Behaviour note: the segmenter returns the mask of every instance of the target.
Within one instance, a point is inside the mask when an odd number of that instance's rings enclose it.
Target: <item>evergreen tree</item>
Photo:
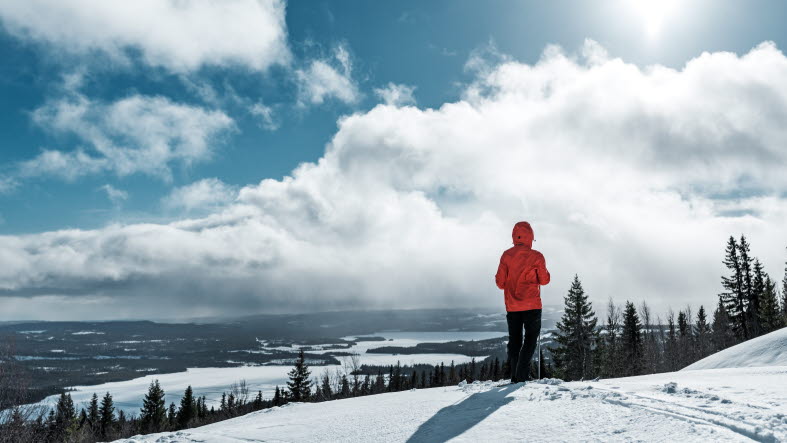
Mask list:
[[[759,307],[760,307],[759,317],[762,333],[768,333],[778,329],[784,326],[784,319],[780,311],[777,292],[775,283],[767,275],[764,282],[764,287],[760,297]]]
[[[575,276],[568,293],[564,298],[564,312],[562,318],[557,324],[558,333],[556,337],[557,347],[553,351],[553,358],[557,369],[565,380],[576,380],[593,378],[593,346],[595,342],[597,319],[586,294],[577,275]]]
[[[196,418],[197,413],[196,406],[196,402],[193,395],[192,387],[188,385],[181,400],[179,409],[177,413],[177,422],[180,429],[189,427],[190,422]]]
[[[693,346],[692,341],[691,327],[689,323],[690,315],[685,311],[680,311],[678,315],[678,336],[677,341],[678,345],[677,350],[678,364],[678,369],[685,367],[692,361],[692,350]]]
[[[157,379],[150,383],[149,389],[143,400],[143,404],[139,419],[142,432],[151,433],[162,431],[167,422],[167,409],[165,405],[165,395],[163,390],[160,385]]]
[[[782,298],[781,303],[783,319],[783,323],[787,326],[787,262],[785,262],[785,267],[784,274],[782,282]]]
[[[730,272],[730,276],[722,276],[722,285],[724,290],[719,296],[726,310],[734,332],[740,339],[745,340],[749,339],[749,334],[747,318],[747,305],[748,301],[745,290],[744,275],[741,265],[741,261],[738,254],[739,248],[734,238],[731,236],[728,241],[725,254],[724,264]]]
[[[273,399],[273,405],[275,406],[279,406],[283,404],[281,393],[281,392],[278,386],[276,386]]]
[[[53,432],[52,433],[57,441],[67,441],[76,431],[78,425],[76,409],[74,405],[73,400],[69,393],[62,393],[55,408]]]
[[[322,383],[319,391],[322,399],[327,401],[333,397],[333,393],[331,387],[331,382],[330,377],[327,371],[323,374]]]
[[[99,404],[97,394],[93,393],[90,403],[89,403],[86,415],[90,430],[93,435],[97,435],[100,429],[99,418]]]
[[[293,401],[304,401],[308,400],[311,394],[311,386],[312,382],[310,378],[311,373],[305,362],[305,358],[303,349],[301,349],[297,360],[294,367],[289,373],[290,380],[287,384],[291,394],[290,396]]]
[[[171,429],[175,429],[177,425],[177,416],[176,407],[174,403],[175,402],[171,402],[167,410],[167,423],[169,428]]]
[[[711,332],[710,325],[708,324],[706,312],[703,306],[701,305],[698,312],[696,324],[694,330],[694,334],[696,341],[696,352],[695,359],[700,359],[705,357],[711,353]]]
[[[350,383],[346,375],[347,374],[343,374],[340,383],[340,387],[339,394],[340,398],[348,398],[351,396]]]
[[[726,309],[720,296],[720,298],[716,309],[714,312],[714,316],[712,326],[712,350],[715,352],[725,349],[735,344],[735,335]]]
[[[625,375],[629,376],[634,375],[639,375],[642,370],[642,356],[643,352],[641,328],[641,324],[634,304],[627,300],[625,307],[623,317],[622,346],[622,351],[624,359],[623,367]]]
[[[99,428],[100,426],[100,438],[107,440],[113,435],[115,422],[114,411],[115,409],[112,397],[108,391],[102,399],[100,409]]]
[[[745,237],[742,235],[738,245],[740,265],[743,281],[743,291],[745,298],[745,314],[744,316],[747,327],[748,336],[746,338],[752,338],[756,336],[754,329],[757,323],[756,316],[758,312],[758,295],[754,283],[755,279],[753,265],[754,260],[751,256],[750,250],[750,246]]]
[[[760,302],[763,297],[766,290],[765,284],[767,276],[764,271],[763,267],[759,260],[755,259],[754,261],[752,287],[750,296],[749,307],[749,313],[748,317],[750,323],[749,328],[753,338],[763,333],[762,322],[760,316],[762,312]]]
[[[665,345],[665,368],[670,372],[675,371],[680,368],[679,357],[680,354],[679,349],[678,332],[675,323],[674,313],[670,309],[667,319],[667,337]]]
[[[458,381],[454,360],[452,360],[450,366],[449,365],[448,380],[448,384],[452,385],[458,383]]]

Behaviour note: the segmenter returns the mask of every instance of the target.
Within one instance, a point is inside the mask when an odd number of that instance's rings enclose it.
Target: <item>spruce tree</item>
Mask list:
[[[112,397],[108,391],[102,399],[100,409],[100,419],[99,417],[100,434],[101,438],[107,440],[113,435],[115,422],[114,411],[115,409]]]
[[[754,259],[752,287],[749,304],[749,327],[752,337],[760,336],[763,332],[762,323],[760,316],[762,312],[760,302],[764,296],[766,289],[766,278],[770,278],[765,273],[762,265],[758,259]]]
[[[305,361],[305,356],[302,348],[299,353],[299,356],[293,368],[288,374],[290,379],[287,384],[291,394],[290,396],[293,401],[307,401],[311,395],[311,386],[312,382],[310,378],[311,374]]]
[[[282,398],[281,396],[281,392],[278,386],[276,386],[275,389],[273,400],[273,405],[275,406],[279,406],[283,404]],[[224,400],[223,397],[222,400]]]
[[[759,305],[760,309],[759,315],[760,325],[763,334],[771,332],[784,326],[784,319],[781,314],[778,299],[776,284],[767,275],[764,282],[764,287],[760,297],[760,301]]]
[[[327,371],[323,374],[322,383],[319,391],[322,399],[326,401],[331,399],[333,396],[330,377]]]
[[[726,309],[720,296],[720,298],[716,309],[714,312],[714,316],[712,326],[712,350],[715,352],[725,349],[735,344],[735,335]]]
[[[93,435],[97,435],[100,429],[99,420],[99,404],[97,394],[93,393],[90,403],[89,403],[86,415],[90,430]]]
[[[175,403],[171,402],[167,410],[167,424],[170,429],[175,429],[177,426],[177,413]]]
[[[711,353],[711,332],[710,325],[708,324],[706,312],[703,306],[701,305],[698,312],[696,324],[694,330],[694,334],[696,341],[696,351],[695,360],[703,358]]]
[[[149,389],[143,400],[143,406],[142,406],[139,419],[143,432],[150,433],[159,432],[166,426],[167,420],[167,409],[165,405],[165,395],[163,390],[160,385],[157,379],[150,383]]]
[[[564,298],[564,313],[557,325],[558,332],[556,338],[557,346],[553,351],[553,358],[560,375],[566,380],[576,380],[593,378],[593,346],[595,342],[597,319],[586,294],[577,275],[575,276],[568,293]]]
[[[678,360],[678,369],[687,366],[692,361],[693,355],[693,348],[691,328],[689,323],[690,315],[685,311],[680,311],[678,315],[678,354],[677,352]]]
[[[185,389],[184,395],[181,399],[180,406],[177,412],[177,422],[180,429],[187,428],[192,420],[196,418],[196,404],[193,393],[192,387],[190,385]]]
[[[758,299],[758,295],[756,292],[754,270],[753,266],[754,260],[751,256],[750,246],[743,234],[738,245],[740,265],[743,281],[743,290],[746,301],[745,306],[745,318],[748,334],[747,339],[755,337],[756,335],[753,329],[757,327]]]
[[[53,433],[57,441],[67,441],[76,431],[78,425],[76,409],[74,405],[73,400],[69,393],[62,393],[59,399],[55,409]]]
[[[725,258],[723,262],[731,274],[727,276],[722,276],[722,285],[724,290],[719,296],[726,310],[734,332],[742,340],[747,340],[749,337],[749,333],[747,317],[747,307],[748,301],[745,290],[744,276],[739,255],[739,247],[732,235],[728,241],[725,253]]]
[[[347,374],[343,374],[340,381],[340,385],[339,394],[340,398],[349,398],[351,394],[350,386],[350,383],[346,375]]]
[[[636,308],[632,302],[627,301],[625,306],[623,318],[622,345],[624,375],[630,376],[633,375],[639,375],[642,371],[642,360],[643,350],[641,328],[641,324],[637,313]]]

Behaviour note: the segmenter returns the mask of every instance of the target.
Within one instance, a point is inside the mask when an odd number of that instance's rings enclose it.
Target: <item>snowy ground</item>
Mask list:
[[[94,392],[101,398],[106,392],[112,393],[116,408],[124,410],[128,414],[138,414],[145,394],[152,380],[158,379],[166,394],[166,402],[179,404],[182,395],[187,386],[191,385],[196,396],[206,395],[208,406],[218,406],[222,393],[229,391],[232,384],[245,379],[248,387],[254,393],[261,389],[265,398],[271,398],[276,386],[284,386],[288,378],[287,374],[292,368],[292,364],[281,365],[250,366],[223,368],[190,368],[184,372],[165,374],[150,374],[135,379],[90,386],[77,386],[71,395],[79,407],[86,406]],[[366,353],[367,349],[385,346],[414,347],[419,343],[440,343],[458,340],[479,340],[504,336],[504,333],[484,331],[474,332],[459,331],[455,332],[381,332],[368,335],[385,337],[387,341],[363,341],[342,352],[358,352],[361,364],[376,365],[394,365],[399,361],[403,365],[410,365],[415,363],[438,364],[444,362],[447,366],[453,360],[456,364],[469,362],[472,357],[458,354],[423,354],[401,355]],[[319,377],[324,370],[342,370],[340,366],[312,366],[312,377]],[[56,404],[59,394],[45,398],[42,403],[51,406]],[[475,357],[479,361],[486,357]],[[309,351],[316,353],[329,351]]]
[[[502,385],[490,383],[417,390],[313,404],[293,404],[190,430],[131,438],[125,442],[344,441],[348,442],[383,441],[433,442],[438,441],[616,441],[633,440],[656,441],[783,441],[787,439],[787,366],[773,367],[718,369],[680,372],[588,382],[562,383],[550,380],[524,385]]]
[[[743,367],[780,366],[787,366],[787,327],[731,347],[707,357],[689,366],[683,370],[709,369]]]

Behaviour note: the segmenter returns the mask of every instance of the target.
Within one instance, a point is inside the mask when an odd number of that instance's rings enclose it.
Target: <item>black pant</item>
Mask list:
[[[509,366],[511,370],[512,382],[519,382],[529,380],[530,364],[531,359],[536,347],[537,341],[541,326],[541,309],[534,310],[507,312],[506,316],[509,333],[508,352]],[[523,342],[523,328],[524,330],[524,345]]]

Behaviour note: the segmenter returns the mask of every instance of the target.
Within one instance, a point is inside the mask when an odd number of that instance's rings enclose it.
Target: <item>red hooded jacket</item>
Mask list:
[[[498,287],[504,290],[505,303],[507,312],[541,309],[540,286],[550,283],[550,274],[546,268],[544,256],[538,251],[531,248],[534,237],[532,228],[528,222],[519,222],[514,226],[512,235],[514,246],[502,254],[495,279]]]

